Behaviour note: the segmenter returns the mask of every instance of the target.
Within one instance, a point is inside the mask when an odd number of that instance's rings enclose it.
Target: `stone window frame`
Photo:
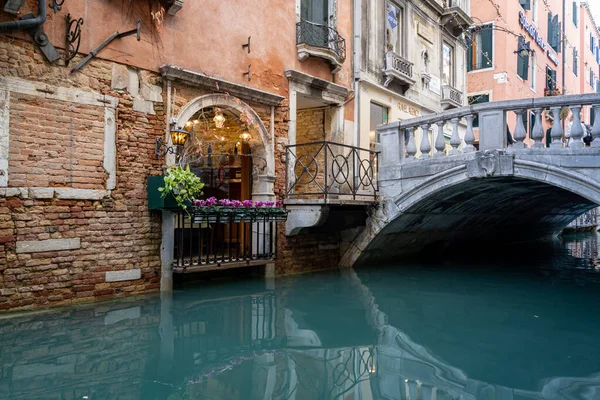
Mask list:
[[[119,103],[119,99],[114,97],[79,89],[49,85],[43,83],[8,77],[0,77],[0,196],[18,196],[24,198],[53,199],[51,198],[86,200],[99,200],[109,195],[111,190],[115,189],[117,180],[116,171],[116,109]],[[105,190],[97,189],[81,189],[65,187],[40,187],[8,188],[10,176],[9,166],[10,146],[10,93],[16,93],[84,105],[104,107],[104,138],[103,167],[108,174]]]

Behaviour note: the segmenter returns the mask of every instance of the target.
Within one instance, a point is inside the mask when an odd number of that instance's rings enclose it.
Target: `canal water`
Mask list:
[[[174,400],[193,399],[499,399],[600,399],[600,272],[597,234],[569,237],[549,243],[507,247],[461,254],[461,258],[441,263],[366,266],[353,270],[324,272],[283,278],[270,282],[259,279],[227,280],[181,287],[171,296],[152,296],[0,319],[0,399]]]

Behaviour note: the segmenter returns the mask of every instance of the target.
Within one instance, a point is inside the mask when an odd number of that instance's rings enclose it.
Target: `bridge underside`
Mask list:
[[[598,206],[589,200],[571,192],[552,185],[526,179],[511,177],[499,177],[495,178],[473,179],[435,193],[400,214],[384,228],[373,240],[358,260],[358,264],[368,264],[374,261],[388,260],[419,253],[429,256],[442,256],[482,246],[493,246],[517,242],[536,240],[557,234],[575,218]]]

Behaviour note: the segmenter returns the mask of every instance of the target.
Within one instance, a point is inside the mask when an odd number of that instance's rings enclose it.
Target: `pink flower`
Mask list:
[[[282,200],[278,200],[276,203],[276,207],[281,207],[283,206],[283,202]]]
[[[231,203],[232,207],[237,208],[239,208],[243,206],[243,203],[237,200],[233,200]]]
[[[276,204],[274,202],[270,201],[265,201],[264,203],[265,207],[272,207]]]
[[[254,206],[254,202],[251,200],[244,200],[242,203],[244,207],[250,208]]]

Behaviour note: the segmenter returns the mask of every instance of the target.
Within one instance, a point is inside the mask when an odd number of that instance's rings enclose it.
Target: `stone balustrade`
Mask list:
[[[573,126],[567,139],[560,118],[554,118],[551,133],[551,148],[576,149],[584,148],[583,138],[585,134],[580,118],[580,112],[584,106],[592,106],[596,115],[600,115],[600,94],[586,94],[484,103],[450,110],[440,113],[378,126],[382,147],[381,167],[395,165],[401,163],[440,157],[447,157],[476,151],[476,140],[473,123],[476,116],[479,121],[479,136],[478,151],[507,149],[507,117],[510,112],[516,114],[516,124],[510,127],[515,143],[510,147],[510,151],[526,151],[530,149],[545,149],[545,133],[542,122],[542,114],[551,112],[553,116],[559,115],[562,107],[569,107],[574,115]],[[593,141],[590,147],[600,147],[600,118],[596,118],[592,129]],[[528,136],[523,121],[530,110],[535,116],[535,125]],[[450,143],[451,149],[447,150],[446,143],[443,132],[446,124],[451,124],[452,132]],[[462,120],[466,121],[466,131],[463,138],[459,136],[459,124]],[[433,144],[429,138],[429,129],[435,126]],[[419,144],[417,142],[417,132],[421,132]]]

